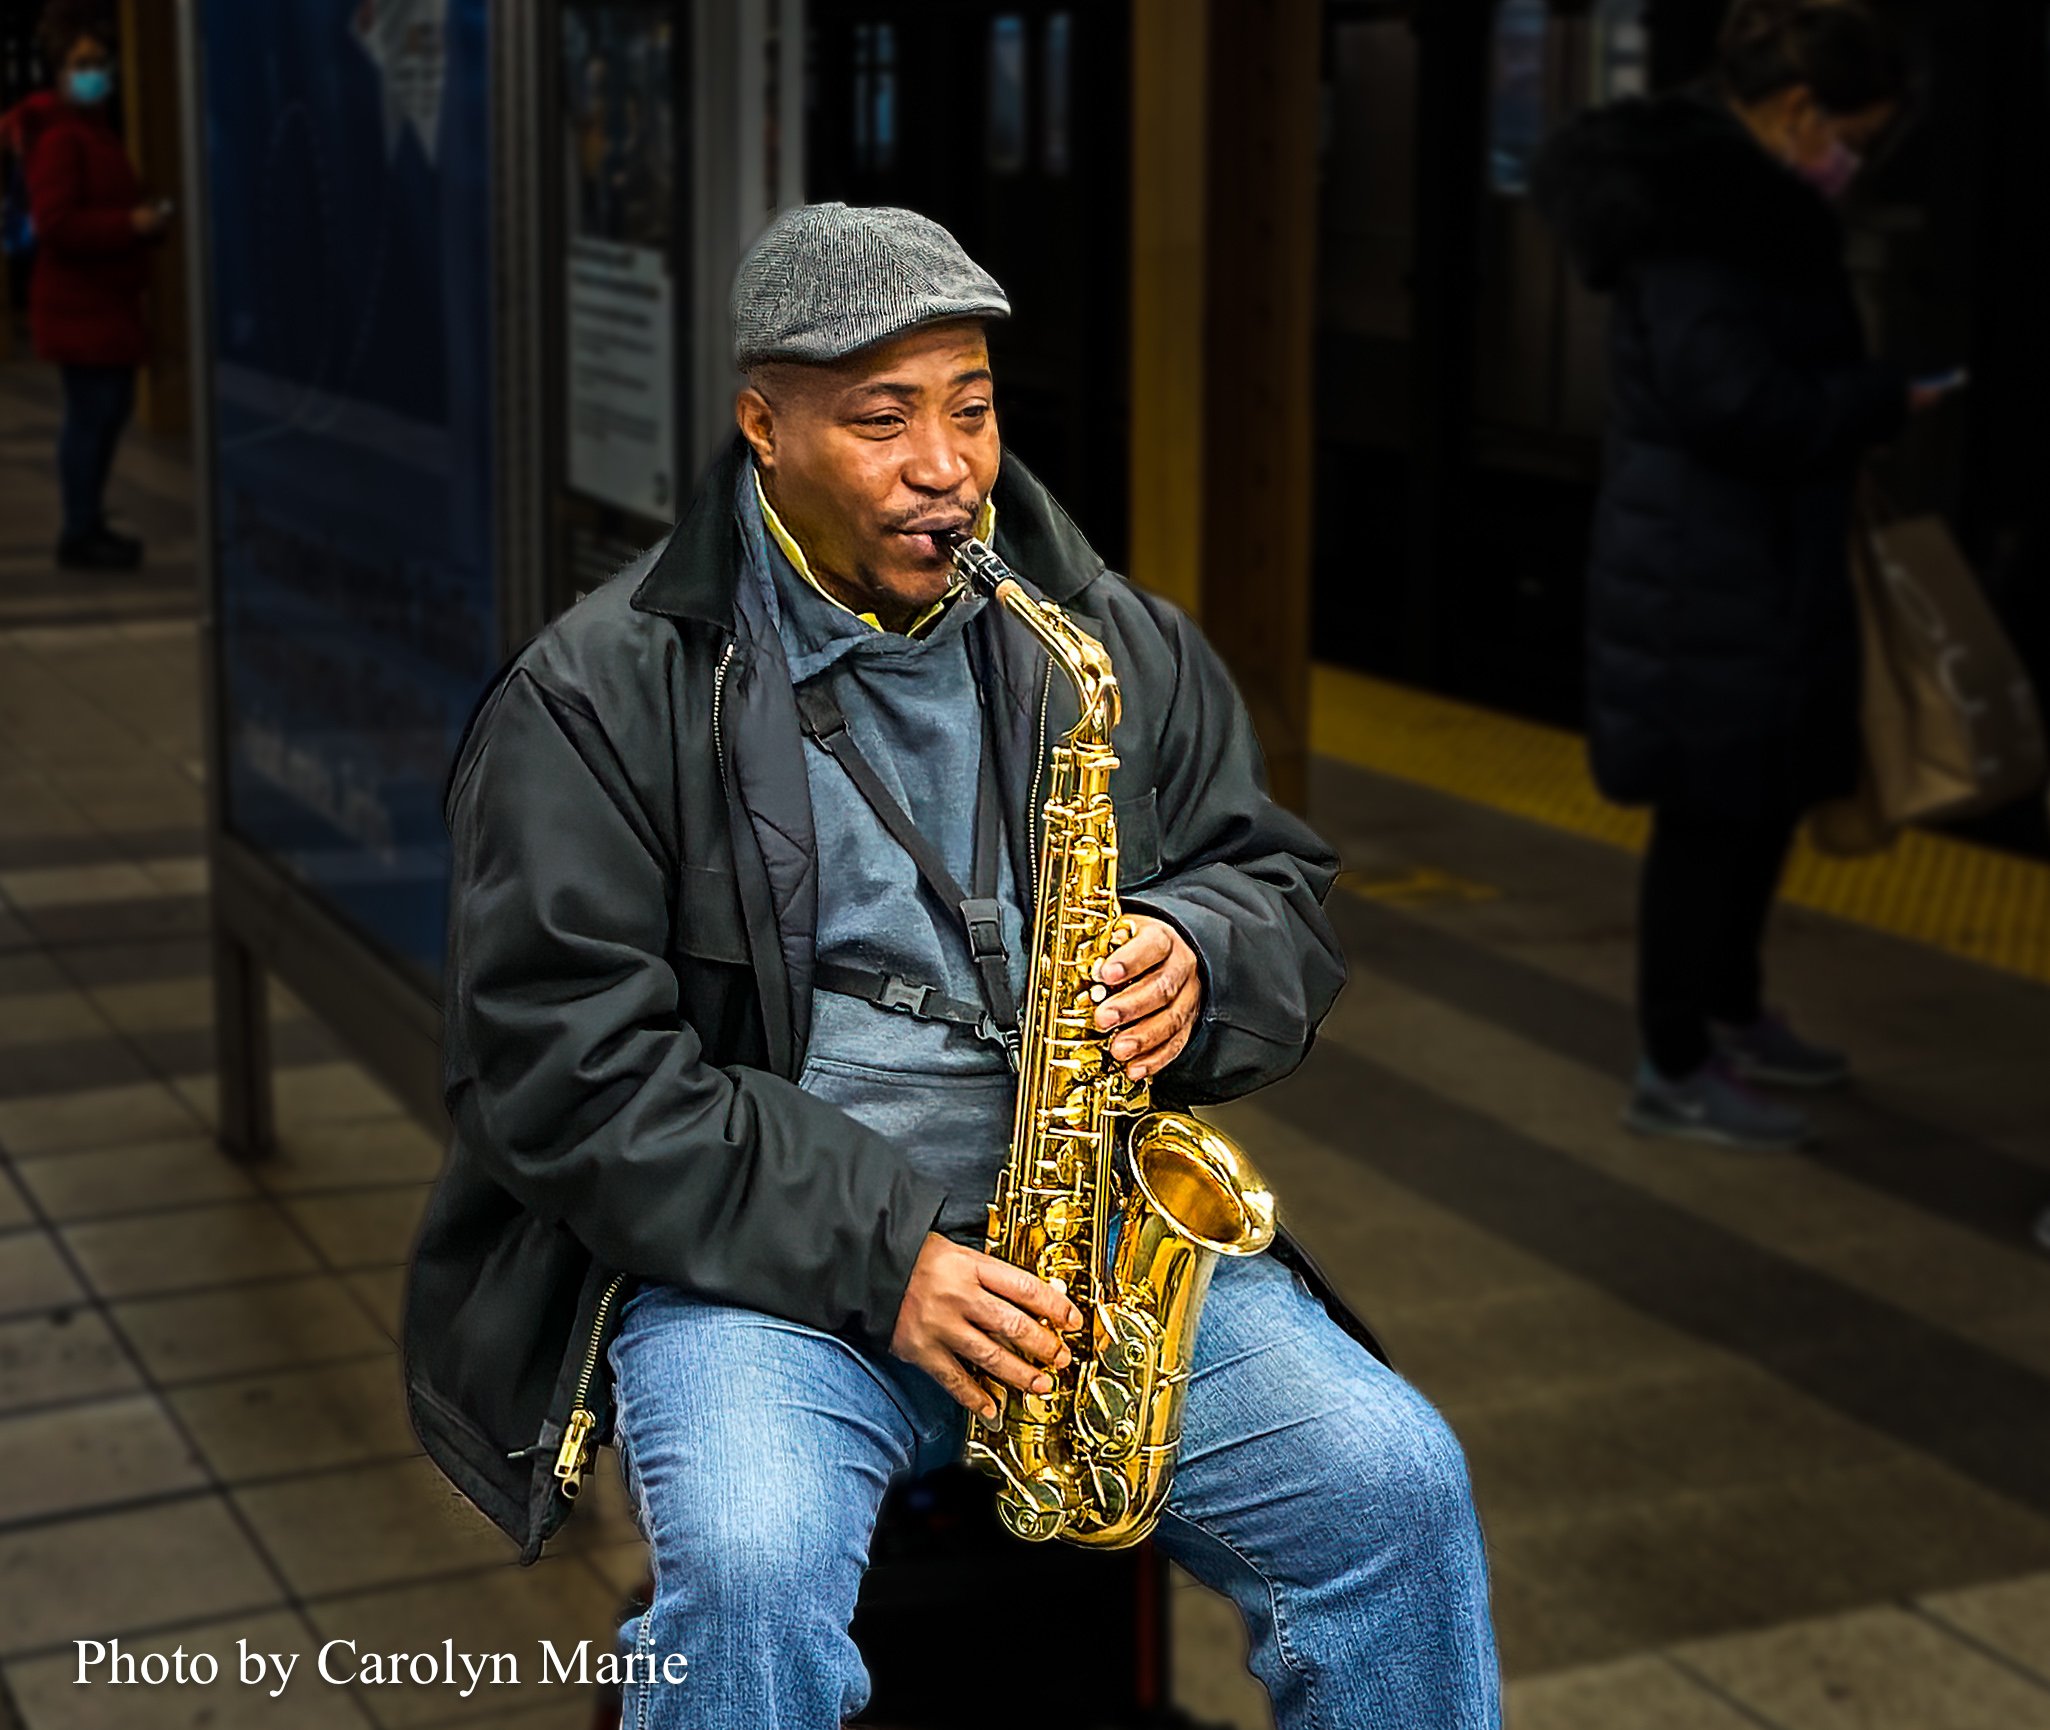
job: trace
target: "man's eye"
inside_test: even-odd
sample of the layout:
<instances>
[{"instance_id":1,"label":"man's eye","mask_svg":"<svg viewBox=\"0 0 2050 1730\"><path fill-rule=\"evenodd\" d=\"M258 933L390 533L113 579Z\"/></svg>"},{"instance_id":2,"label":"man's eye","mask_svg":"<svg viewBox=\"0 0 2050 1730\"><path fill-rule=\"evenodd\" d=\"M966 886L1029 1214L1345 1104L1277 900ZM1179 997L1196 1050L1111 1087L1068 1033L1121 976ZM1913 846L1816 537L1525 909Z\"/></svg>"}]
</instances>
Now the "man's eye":
<instances>
[{"instance_id":1,"label":"man's eye","mask_svg":"<svg viewBox=\"0 0 2050 1730\"><path fill-rule=\"evenodd\" d=\"M860 423L865 427L880 431L895 431L903 426L902 418L892 414L867 418Z\"/></svg>"},{"instance_id":2,"label":"man's eye","mask_svg":"<svg viewBox=\"0 0 2050 1730\"><path fill-rule=\"evenodd\" d=\"M959 411L961 417L978 422L986 419L990 412L990 405L984 404L974 404Z\"/></svg>"}]
</instances>

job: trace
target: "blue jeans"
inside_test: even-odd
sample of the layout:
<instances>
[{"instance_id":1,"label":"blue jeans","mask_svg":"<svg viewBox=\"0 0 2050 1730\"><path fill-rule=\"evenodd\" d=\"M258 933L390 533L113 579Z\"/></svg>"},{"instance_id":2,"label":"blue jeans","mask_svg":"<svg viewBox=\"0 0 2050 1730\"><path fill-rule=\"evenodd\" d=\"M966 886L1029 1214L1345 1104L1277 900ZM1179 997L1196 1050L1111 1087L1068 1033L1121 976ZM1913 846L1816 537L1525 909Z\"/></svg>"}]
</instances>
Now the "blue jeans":
<instances>
[{"instance_id":1,"label":"blue jeans","mask_svg":"<svg viewBox=\"0 0 2050 1730\"><path fill-rule=\"evenodd\" d=\"M57 452L63 507L63 539L70 541L84 538L102 527L104 492L120 437L132 412L136 390L135 369L124 366L66 365L61 370L64 394L64 413Z\"/></svg>"},{"instance_id":2,"label":"blue jeans","mask_svg":"<svg viewBox=\"0 0 2050 1730\"><path fill-rule=\"evenodd\" d=\"M1202 1317L1187 1398L1179 1468L1157 1539L1171 1558L1237 1603L1251 1631L1251 1668L1266 1687L1283 1730L1495 1730L1501 1710L1484 1553L1460 1446L1426 1400L1339 1329L1292 1271L1272 1256L1220 1261ZM880 1502L895 1475L924 1473L959 1457L967 1416L924 1371L786 1320L647 1285L628 1302L609 1355L617 1376L617 1444L628 1492L654 1561L653 1604L620 1633L654 1675L665 1653L687 1658L685 1680L628 1686L622 1730L830 1730L864 1707L870 1680L848 1631Z\"/></svg>"}]
</instances>

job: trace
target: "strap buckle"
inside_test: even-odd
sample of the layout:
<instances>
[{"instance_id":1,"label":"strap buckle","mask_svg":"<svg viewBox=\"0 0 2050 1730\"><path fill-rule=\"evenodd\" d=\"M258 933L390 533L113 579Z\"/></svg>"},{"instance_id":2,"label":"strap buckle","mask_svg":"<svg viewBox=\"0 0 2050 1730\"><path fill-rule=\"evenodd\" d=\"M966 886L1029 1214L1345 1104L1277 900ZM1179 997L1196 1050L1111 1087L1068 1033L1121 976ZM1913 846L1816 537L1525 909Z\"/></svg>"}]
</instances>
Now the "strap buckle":
<instances>
[{"instance_id":1,"label":"strap buckle","mask_svg":"<svg viewBox=\"0 0 2050 1730\"><path fill-rule=\"evenodd\" d=\"M1001 904L995 899L970 897L959 904L969 940L972 961L978 966L988 961L1006 960Z\"/></svg>"},{"instance_id":2,"label":"strap buckle","mask_svg":"<svg viewBox=\"0 0 2050 1730\"><path fill-rule=\"evenodd\" d=\"M985 1041L997 1044L1002 1048L1010 1073L1019 1074L1021 1055L1021 1038L1018 1028L1000 1026L986 1010L973 1028L975 1036Z\"/></svg>"},{"instance_id":3,"label":"strap buckle","mask_svg":"<svg viewBox=\"0 0 2050 1730\"><path fill-rule=\"evenodd\" d=\"M829 692L814 684L799 687L795 694L804 729L824 748L831 750L830 740L848 730L844 716Z\"/></svg>"},{"instance_id":4,"label":"strap buckle","mask_svg":"<svg viewBox=\"0 0 2050 1730\"><path fill-rule=\"evenodd\" d=\"M883 978L873 1001L883 1009L918 1017L923 1015L935 988L929 984L916 983L894 975L888 975Z\"/></svg>"}]
</instances>

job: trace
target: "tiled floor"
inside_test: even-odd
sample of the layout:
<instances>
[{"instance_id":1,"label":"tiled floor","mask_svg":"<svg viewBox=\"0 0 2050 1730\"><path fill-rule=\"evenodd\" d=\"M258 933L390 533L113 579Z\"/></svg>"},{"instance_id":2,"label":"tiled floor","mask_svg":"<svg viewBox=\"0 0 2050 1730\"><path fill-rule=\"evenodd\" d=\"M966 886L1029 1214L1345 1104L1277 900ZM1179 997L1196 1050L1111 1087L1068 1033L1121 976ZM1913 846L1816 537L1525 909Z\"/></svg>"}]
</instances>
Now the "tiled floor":
<instances>
[{"instance_id":1,"label":"tiled floor","mask_svg":"<svg viewBox=\"0 0 2050 1730\"><path fill-rule=\"evenodd\" d=\"M1516 1730L2050 1730L2050 1261L2026 1243L2025 1221L2050 1195L2050 991L1811 913L1785 916L1776 953L1781 990L1816 1027L1856 1045L1864 1080L1822 1109L1828 1136L1809 1156L1769 1159L1643 1145L1617 1128L1618 1078L1629 1058L1629 859L1599 844L1326 762L1314 811L1352 868L1333 905L1356 977L1302 1074L1222 1118L1258 1154L1302 1232L1465 1440L1489 1537ZM203 830L189 568L175 452L131 444L114 501L165 553L145 583L60 581L47 566L49 396L35 376L0 370L0 1364L0 1714L30 1728L436 1725L583 1730L589 1703L576 1687L328 1686L311 1673L319 1643L490 1651L600 1639L643 1559L609 1470L542 1564L528 1571L418 1456L400 1410L394 1343L400 1265L440 1151L283 991L273 998L283 1156L253 1169L214 1150ZM1175 1592L1179 1694L1207 1717L1249 1728L1268 1722L1231 1607L1188 1581ZM224 1683L186 1690L74 1685L78 1638L220 1655ZM301 1657L283 1696L233 1682L237 1644Z\"/></svg>"}]
</instances>

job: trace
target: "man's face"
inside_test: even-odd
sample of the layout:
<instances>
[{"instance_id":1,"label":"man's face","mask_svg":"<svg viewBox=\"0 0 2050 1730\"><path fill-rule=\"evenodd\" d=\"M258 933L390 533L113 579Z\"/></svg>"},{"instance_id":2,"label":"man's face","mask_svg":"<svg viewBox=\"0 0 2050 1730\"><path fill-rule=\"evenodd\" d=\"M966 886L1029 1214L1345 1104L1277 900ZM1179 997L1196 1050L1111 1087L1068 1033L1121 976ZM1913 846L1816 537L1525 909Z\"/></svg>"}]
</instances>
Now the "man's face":
<instances>
[{"instance_id":1,"label":"man's face","mask_svg":"<svg viewBox=\"0 0 2050 1730\"><path fill-rule=\"evenodd\" d=\"M735 403L738 422L755 453L767 495L824 585L838 598L898 629L945 594L951 579L950 556L935 534L968 529L996 480L1000 446L986 341L979 322L957 322L920 329L827 366L770 365L759 370Z\"/></svg>"}]
</instances>

